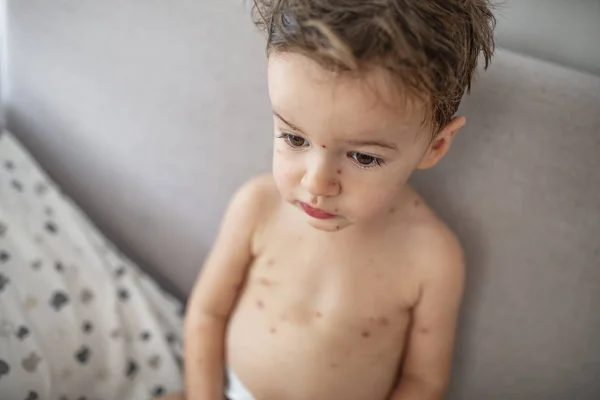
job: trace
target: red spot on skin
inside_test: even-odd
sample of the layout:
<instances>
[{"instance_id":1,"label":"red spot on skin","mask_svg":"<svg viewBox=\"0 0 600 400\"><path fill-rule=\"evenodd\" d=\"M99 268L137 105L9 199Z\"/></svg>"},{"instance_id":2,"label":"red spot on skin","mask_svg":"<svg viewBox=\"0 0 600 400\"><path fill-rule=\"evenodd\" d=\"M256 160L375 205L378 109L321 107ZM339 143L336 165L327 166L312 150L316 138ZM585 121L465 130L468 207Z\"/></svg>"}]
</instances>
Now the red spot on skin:
<instances>
[{"instance_id":1,"label":"red spot on skin","mask_svg":"<svg viewBox=\"0 0 600 400\"><path fill-rule=\"evenodd\" d=\"M322 145L322 148L326 149L326 146L324 145Z\"/></svg>"},{"instance_id":2,"label":"red spot on skin","mask_svg":"<svg viewBox=\"0 0 600 400\"><path fill-rule=\"evenodd\" d=\"M339 224L338 226L337 224L336 229L339 230L340 228Z\"/></svg>"},{"instance_id":3,"label":"red spot on skin","mask_svg":"<svg viewBox=\"0 0 600 400\"><path fill-rule=\"evenodd\" d=\"M272 334L276 333L276 328L275 327L271 327L270 330L270 331Z\"/></svg>"},{"instance_id":4,"label":"red spot on skin","mask_svg":"<svg viewBox=\"0 0 600 400\"><path fill-rule=\"evenodd\" d=\"M261 300L257 300L256 304L259 309L264 309L265 307L264 302Z\"/></svg>"},{"instance_id":5,"label":"red spot on skin","mask_svg":"<svg viewBox=\"0 0 600 400\"><path fill-rule=\"evenodd\" d=\"M342 174L342 170L340 168L339 170L338 168L337 173L341 175Z\"/></svg>"},{"instance_id":6,"label":"red spot on skin","mask_svg":"<svg viewBox=\"0 0 600 400\"><path fill-rule=\"evenodd\" d=\"M381 326L385 326L389 325L389 319L385 317L380 317L378 320L378 324Z\"/></svg>"},{"instance_id":7,"label":"red spot on skin","mask_svg":"<svg viewBox=\"0 0 600 400\"><path fill-rule=\"evenodd\" d=\"M317 312L316 315L319 319L320 318L324 315L320 312Z\"/></svg>"},{"instance_id":8,"label":"red spot on skin","mask_svg":"<svg viewBox=\"0 0 600 400\"><path fill-rule=\"evenodd\" d=\"M271 281L266 278L262 277L259 280L259 282L260 284L265 286L269 286L271 285Z\"/></svg>"},{"instance_id":9,"label":"red spot on skin","mask_svg":"<svg viewBox=\"0 0 600 400\"><path fill-rule=\"evenodd\" d=\"M419 207L420 205L420 200L416 199L414 203L415 207Z\"/></svg>"},{"instance_id":10,"label":"red spot on skin","mask_svg":"<svg viewBox=\"0 0 600 400\"><path fill-rule=\"evenodd\" d=\"M363 331L362 333L362 337L365 338L369 338L370 336L370 332L368 331Z\"/></svg>"},{"instance_id":11,"label":"red spot on skin","mask_svg":"<svg viewBox=\"0 0 600 400\"><path fill-rule=\"evenodd\" d=\"M271 259L268 260L267 265L271 266L274 265L275 261L272 257Z\"/></svg>"},{"instance_id":12,"label":"red spot on skin","mask_svg":"<svg viewBox=\"0 0 600 400\"><path fill-rule=\"evenodd\" d=\"M339 211L338 207L337 209L336 207L334 210L335 213L338 213Z\"/></svg>"}]
</instances>

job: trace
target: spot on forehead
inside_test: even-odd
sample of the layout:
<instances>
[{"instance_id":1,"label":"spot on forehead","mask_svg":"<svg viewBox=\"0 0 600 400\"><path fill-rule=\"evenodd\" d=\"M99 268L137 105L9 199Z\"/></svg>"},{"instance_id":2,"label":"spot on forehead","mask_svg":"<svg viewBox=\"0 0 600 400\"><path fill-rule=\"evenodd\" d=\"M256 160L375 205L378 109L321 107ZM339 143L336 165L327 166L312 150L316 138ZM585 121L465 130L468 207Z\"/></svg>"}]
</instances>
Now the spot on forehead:
<instances>
[{"instance_id":1,"label":"spot on forehead","mask_svg":"<svg viewBox=\"0 0 600 400\"><path fill-rule=\"evenodd\" d=\"M361 336L364 338L369 338L371 335L369 331L366 330L362 332Z\"/></svg>"}]
</instances>

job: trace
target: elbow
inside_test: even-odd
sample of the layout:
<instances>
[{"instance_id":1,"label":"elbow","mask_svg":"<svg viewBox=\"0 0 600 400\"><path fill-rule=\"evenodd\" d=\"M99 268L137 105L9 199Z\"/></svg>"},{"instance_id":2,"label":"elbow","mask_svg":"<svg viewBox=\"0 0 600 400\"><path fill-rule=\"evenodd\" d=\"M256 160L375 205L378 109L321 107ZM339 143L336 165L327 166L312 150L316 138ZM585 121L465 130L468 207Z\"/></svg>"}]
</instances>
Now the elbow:
<instances>
[{"instance_id":1,"label":"elbow","mask_svg":"<svg viewBox=\"0 0 600 400\"><path fill-rule=\"evenodd\" d=\"M224 331L227 324L227 318L221 315L214 314L200 311L191 315L186 315L185 322L185 329L186 335L194 335L205 334L209 332Z\"/></svg>"}]
</instances>

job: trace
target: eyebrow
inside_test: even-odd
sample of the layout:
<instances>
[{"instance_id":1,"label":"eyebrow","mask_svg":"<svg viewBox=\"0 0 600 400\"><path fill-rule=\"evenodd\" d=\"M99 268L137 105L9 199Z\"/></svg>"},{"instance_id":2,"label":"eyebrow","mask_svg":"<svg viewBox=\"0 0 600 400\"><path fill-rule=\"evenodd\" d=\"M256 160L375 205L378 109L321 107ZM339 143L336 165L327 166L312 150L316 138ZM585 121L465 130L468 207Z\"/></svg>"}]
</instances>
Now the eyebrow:
<instances>
[{"instance_id":1,"label":"eyebrow","mask_svg":"<svg viewBox=\"0 0 600 400\"><path fill-rule=\"evenodd\" d=\"M375 146L384 148L392 150L397 150L397 146L395 144L383 141L373 140L367 140L363 141L359 140L348 140L347 143L354 146ZM282 117L279 113L273 110L273 113L276 117L289 126L294 130L299 132L303 132L302 130Z\"/></svg>"},{"instance_id":2,"label":"eyebrow","mask_svg":"<svg viewBox=\"0 0 600 400\"><path fill-rule=\"evenodd\" d=\"M395 144L382 141L372 140L361 141L359 140L352 140L348 141L348 143L354 146L376 146L389 149L392 150L397 150L397 146Z\"/></svg>"},{"instance_id":3,"label":"eyebrow","mask_svg":"<svg viewBox=\"0 0 600 400\"><path fill-rule=\"evenodd\" d=\"M277 112L273 110L273 114L282 121L289 126L294 130L301 132L303 132L302 130L293 124L288 121L284 118Z\"/></svg>"}]
</instances>

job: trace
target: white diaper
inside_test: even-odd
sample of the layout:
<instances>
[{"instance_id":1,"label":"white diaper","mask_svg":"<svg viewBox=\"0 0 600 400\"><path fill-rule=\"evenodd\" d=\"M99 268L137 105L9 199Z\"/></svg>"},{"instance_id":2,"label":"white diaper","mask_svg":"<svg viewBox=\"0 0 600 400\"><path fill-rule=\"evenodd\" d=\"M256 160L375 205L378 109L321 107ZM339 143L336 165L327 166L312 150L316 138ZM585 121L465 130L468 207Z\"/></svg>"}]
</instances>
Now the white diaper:
<instances>
[{"instance_id":1,"label":"white diaper","mask_svg":"<svg viewBox=\"0 0 600 400\"><path fill-rule=\"evenodd\" d=\"M244 385L233 371L229 367L226 370L226 380L225 397L229 400L254 400L253 396Z\"/></svg>"}]
</instances>

